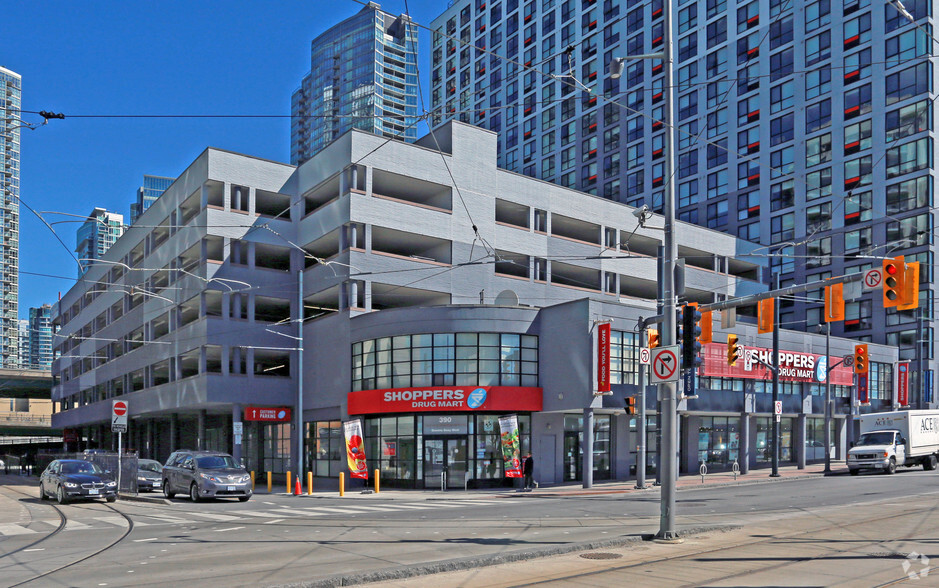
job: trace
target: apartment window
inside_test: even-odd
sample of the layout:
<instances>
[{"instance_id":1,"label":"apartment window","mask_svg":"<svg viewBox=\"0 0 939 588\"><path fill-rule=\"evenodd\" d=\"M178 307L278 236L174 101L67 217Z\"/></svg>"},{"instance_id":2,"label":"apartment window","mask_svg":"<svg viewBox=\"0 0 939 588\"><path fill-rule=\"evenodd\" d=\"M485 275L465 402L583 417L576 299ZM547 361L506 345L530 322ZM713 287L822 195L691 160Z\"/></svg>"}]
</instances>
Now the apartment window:
<instances>
[{"instance_id":1,"label":"apartment window","mask_svg":"<svg viewBox=\"0 0 939 588\"><path fill-rule=\"evenodd\" d=\"M638 167L644 165L644 143L639 142L626 148L626 163L628 168Z\"/></svg>"},{"instance_id":2,"label":"apartment window","mask_svg":"<svg viewBox=\"0 0 939 588\"><path fill-rule=\"evenodd\" d=\"M816 268L830 265L831 261L831 247L832 239L830 236L809 240L806 244L806 268Z\"/></svg>"},{"instance_id":3,"label":"apartment window","mask_svg":"<svg viewBox=\"0 0 939 588\"><path fill-rule=\"evenodd\" d=\"M794 139L794 114L790 113L774 119L771 122L771 145L775 146L781 143Z\"/></svg>"},{"instance_id":4,"label":"apartment window","mask_svg":"<svg viewBox=\"0 0 939 588\"><path fill-rule=\"evenodd\" d=\"M854 193L850 192L845 196L844 207L844 223L846 226L862 222L872 220L872 192L866 191L859 193Z\"/></svg>"},{"instance_id":5,"label":"apartment window","mask_svg":"<svg viewBox=\"0 0 939 588\"><path fill-rule=\"evenodd\" d=\"M730 82L727 80L719 80L707 84L707 107L710 109L720 107L726 101L730 87Z\"/></svg>"},{"instance_id":6,"label":"apartment window","mask_svg":"<svg viewBox=\"0 0 939 588\"><path fill-rule=\"evenodd\" d=\"M598 137L594 136L587 139L582 142L582 160L586 161L591 158L596 156L597 152L597 138Z\"/></svg>"},{"instance_id":7,"label":"apartment window","mask_svg":"<svg viewBox=\"0 0 939 588\"><path fill-rule=\"evenodd\" d=\"M808 4L805 8L805 30L807 33L815 30L823 26L829 25L831 20L830 9L830 0L821 0Z\"/></svg>"},{"instance_id":8,"label":"apartment window","mask_svg":"<svg viewBox=\"0 0 939 588\"><path fill-rule=\"evenodd\" d=\"M930 91L931 87L929 72L930 63L922 63L893 74L888 75L886 79L887 105L911 98Z\"/></svg>"},{"instance_id":9,"label":"apartment window","mask_svg":"<svg viewBox=\"0 0 939 588\"><path fill-rule=\"evenodd\" d=\"M707 114L707 134L709 139L717 137L726 133L727 132L728 116L728 108L722 108Z\"/></svg>"},{"instance_id":10,"label":"apartment window","mask_svg":"<svg viewBox=\"0 0 939 588\"><path fill-rule=\"evenodd\" d=\"M793 39L793 17L789 16L772 22L770 28L770 49L774 50L792 41Z\"/></svg>"},{"instance_id":11,"label":"apartment window","mask_svg":"<svg viewBox=\"0 0 939 588\"><path fill-rule=\"evenodd\" d=\"M611 128L607 128L604 132L604 145L605 151L613 150L618 148L620 143L620 130L618 125Z\"/></svg>"},{"instance_id":12,"label":"apartment window","mask_svg":"<svg viewBox=\"0 0 939 588\"><path fill-rule=\"evenodd\" d=\"M737 63L742 64L752 59L758 59L760 43L762 39L760 33L754 33L737 39Z\"/></svg>"},{"instance_id":13,"label":"apartment window","mask_svg":"<svg viewBox=\"0 0 939 588\"><path fill-rule=\"evenodd\" d=\"M807 39L805 43L805 65L809 66L831 57L831 38L830 31L826 31Z\"/></svg>"},{"instance_id":14,"label":"apartment window","mask_svg":"<svg viewBox=\"0 0 939 588\"><path fill-rule=\"evenodd\" d=\"M707 0L707 20L719 14L723 13L726 9L726 0Z\"/></svg>"},{"instance_id":15,"label":"apartment window","mask_svg":"<svg viewBox=\"0 0 939 588\"><path fill-rule=\"evenodd\" d=\"M693 180L679 185L678 194L678 207L684 207L697 203L698 185L698 180Z\"/></svg>"},{"instance_id":16,"label":"apartment window","mask_svg":"<svg viewBox=\"0 0 939 588\"><path fill-rule=\"evenodd\" d=\"M871 40L871 13L865 13L865 14L844 23L844 47L846 50L858 46Z\"/></svg>"},{"instance_id":17,"label":"apartment window","mask_svg":"<svg viewBox=\"0 0 939 588\"><path fill-rule=\"evenodd\" d=\"M697 4L693 4L678 11L678 20L679 34L689 31L697 26Z\"/></svg>"},{"instance_id":18,"label":"apartment window","mask_svg":"<svg viewBox=\"0 0 939 588\"><path fill-rule=\"evenodd\" d=\"M847 85L871 76L871 51L868 47L854 54L846 56L844 60L844 83Z\"/></svg>"},{"instance_id":19,"label":"apartment window","mask_svg":"<svg viewBox=\"0 0 939 588\"><path fill-rule=\"evenodd\" d=\"M738 124L742 125L758 121L760 116L759 103L759 95L755 95L738 101Z\"/></svg>"},{"instance_id":20,"label":"apartment window","mask_svg":"<svg viewBox=\"0 0 939 588\"><path fill-rule=\"evenodd\" d=\"M771 197L770 195L771 211L774 212L794 205L795 192L794 187L794 180L790 179L780 183L771 185Z\"/></svg>"},{"instance_id":21,"label":"apartment window","mask_svg":"<svg viewBox=\"0 0 939 588\"><path fill-rule=\"evenodd\" d=\"M845 92L844 96L845 112L845 118L846 120L860 116L871 112L872 106L871 84L866 84L857 88Z\"/></svg>"},{"instance_id":22,"label":"apartment window","mask_svg":"<svg viewBox=\"0 0 939 588\"><path fill-rule=\"evenodd\" d=\"M775 113L792 107L794 103L794 81L790 80L771 88L771 113Z\"/></svg>"},{"instance_id":23,"label":"apartment window","mask_svg":"<svg viewBox=\"0 0 939 588\"><path fill-rule=\"evenodd\" d=\"M727 151L727 138L725 137L712 142L707 145L707 166L709 170L727 163L728 158Z\"/></svg>"},{"instance_id":24,"label":"apartment window","mask_svg":"<svg viewBox=\"0 0 939 588\"><path fill-rule=\"evenodd\" d=\"M928 213L924 213L913 217L909 217L898 221L888 222L886 228L886 236L887 242L896 242L907 241L910 246L918 246L930 244L932 240L932 215Z\"/></svg>"},{"instance_id":25,"label":"apartment window","mask_svg":"<svg viewBox=\"0 0 939 588\"><path fill-rule=\"evenodd\" d=\"M629 142L636 140L641 139L643 135L643 117L636 117L631 119L627 120L626 127L626 141Z\"/></svg>"},{"instance_id":26,"label":"apartment window","mask_svg":"<svg viewBox=\"0 0 939 588\"><path fill-rule=\"evenodd\" d=\"M738 164L738 189L743 189L751 186L755 186L759 185L760 179L759 161L746 161Z\"/></svg>"},{"instance_id":27,"label":"apartment window","mask_svg":"<svg viewBox=\"0 0 939 588\"><path fill-rule=\"evenodd\" d=\"M806 127L805 131L807 134L814 132L830 125L831 119L831 99L826 99L822 101L808 106L805 111L806 123Z\"/></svg>"},{"instance_id":28,"label":"apartment window","mask_svg":"<svg viewBox=\"0 0 939 588\"><path fill-rule=\"evenodd\" d=\"M678 74L678 91L684 91L690 89L697 79L698 65L696 61L679 69Z\"/></svg>"},{"instance_id":29,"label":"apartment window","mask_svg":"<svg viewBox=\"0 0 939 588\"><path fill-rule=\"evenodd\" d=\"M680 96L678 102L678 120L681 121L689 117L697 114L698 91L693 92Z\"/></svg>"},{"instance_id":30,"label":"apartment window","mask_svg":"<svg viewBox=\"0 0 939 588\"><path fill-rule=\"evenodd\" d=\"M832 156L831 137L831 133L828 133L806 140L806 167L810 167L830 161Z\"/></svg>"},{"instance_id":31,"label":"apartment window","mask_svg":"<svg viewBox=\"0 0 939 588\"><path fill-rule=\"evenodd\" d=\"M684 149L693 145L696 141L698 130L698 120L693 120L679 126L678 139L678 149ZM652 140L656 140L654 136Z\"/></svg>"},{"instance_id":32,"label":"apartment window","mask_svg":"<svg viewBox=\"0 0 939 588\"><path fill-rule=\"evenodd\" d=\"M872 121L869 119L845 127L845 135L844 154L849 155L870 148L872 143Z\"/></svg>"},{"instance_id":33,"label":"apartment window","mask_svg":"<svg viewBox=\"0 0 939 588\"><path fill-rule=\"evenodd\" d=\"M643 192L644 184L643 170L640 170L635 172L628 174L626 178L626 192L628 197L640 195Z\"/></svg>"},{"instance_id":34,"label":"apartment window","mask_svg":"<svg viewBox=\"0 0 939 588\"><path fill-rule=\"evenodd\" d=\"M932 124L932 100L924 100L886 113L886 142L891 142L925 131L931 130Z\"/></svg>"},{"instance_id":35,"label":"apartment window","mask_svg":"<svg viewBox=\"0 0 939 588\"><path fill-rule=\"evenodd\" d=\"M710 199L726 196L728 192L729 177L729 173L727 169L723 169L707 175L707 198Z\"/></svg>"},{"instance_id":36,"label":"apartment window","mask_svg":"<svg viewBox=\"0 0 939 588\"><path fill-rule=\"evenodd\" d=\"M784 175L788 175L794 173L794 154L795 150L792 145L771 153L772 178L775 179Z\"/></svg>"},{"instance_id":37,"label":"apartment window","mask_svg":"<svg viewBox=\"0 0 939 588\"><path fill-rule=\"evenodd\" d=\"M790 212L782 215L775 216L771 218L771 236L774 243L791 240L794 238L794 213Z\"/></svg>"},{"instance_id":38,"label":"apartment window","mask_svg":"<svg viewBox=\"0 0 939 588\"><path fill-rule=\"evenodd\" d=\"M755 1L737 9L737 32L740 33L759 25L759 1Z\"/></svg>"},{"instance_id":39,"label":"apartment window","mask_svg":"<svg viewBox=\"0 0 939 588\"><path fill-rule=\"evenodd\" d=\"M830 167L806 174L806 200L813 200L819 198L831 196L832 171Z\"/></svg>"},{"instance_id":40,"label":"apartment window","mask_svg":"<svg viewBox=\"0 0 939 588\"><path fill-rule=\"evenodd\" d=\"M760 203L759 192L754 191L747 193L738 195L737 202L738 220L746 220L752 218L758 218L760 211Z\"/></svg>"},{"instance_id":41,"label":"apartment window","mask_svg":"<svg viewBox=\"0 0 939 588\"><path fill-rule=\"evenodd\" d=\"M770 79L772 83L792 74L793 73L794 55L793 48L789 47L772 55L770 59Z\"/></svg>"},{"instance_id":42,"label":"apartment window","mask_svg":"<svg viewBox=\"0 0 939 588\"><path fill-rule=\"evenodd\" d=\"M824 67L817 70L811 71L806 73L806 100L808 100L831 92L831 68Z\"/></svg>"},{"instance_id":43,"label":"apartment window","mask_svg":"<svg viewBox=\"0 0 939 588\"><path fill-rule=\"evenodd\" d=\"M932 177L927 175L896 184L888 185L886 191L886 206L887 214L895 214L905 212L924 207L931 207L933 202L932 193Z\"/></svg>"},{"instance_id":44,"label":"apartment window","mask_svg":"<svg viewBox=\"0 0 939 588\"><path fill-rule=\"evenodd\" d=\"M811 206L806 208L806 233L811 234L816 232L830 230L832 225L831 222L831 202L827 202Z\"/></svg>"},{"instance_id":45,"label":"apartment window","mask_svg":"<svg viewBox=\"0 0 939 588\"><path fill-rule=\"evenodd\" d=\"M727 40L727 26L726 17L721 17L721 18L707 25L707 45L708 49L715 47Z\"/></svg>"},{"instance_id":46,"label":"apartment window","mask_svg":"<svg viewBox=\"0 0 939 588\"><path fill-rule=\"evenodd\" d=\"M706 58L706 74L708 79L715 77L726 71L727 61L727 54L726 47L722 47L708 54Z\"/></svg>"},{"instance_id":47,"label":"apartment window","mask_svg":"<svg viewBox=\"0 0 939 588\"><path fill-rule=\"evenodd\" d=\"M744 225L738 225L737 230L737 237L755 243L759 243L761 234L759 221Z\"/></svg>"},{"instance_id":48,"label":"apartment window","mask_svg":"<svg viewBox=\"0 0 939 588\"><path fill-rule=\"evenodd\" d=\"M889 2L885 4L885 32L889 33L902 27L910 25L909 21L897 10L896 6ZM931 0L907 0L903 2L906 9L917 21L928 16L931 11L932 4Z\"/></svg>"},{"instance_id":49,"label":"apartment window","mask_svg":"<svg viewBox=\"0 0 939 588\"><path fill-rule=\"evenodd\" d=\"M756 90L760 87L759 63L754 63L750 65L738 68L737 91L737 95L740 96L749 92Z\"/></svg>"},{"instance_id":50,"label":"apartment window","mask_svg":"<svg viewBox=\"0 0 939 588\"><path fill-rule=\"evenodd\" d=\"M621 157L620 153L614 153L604 158L604 174L608 177L618 176L620 172L620 161Z\"/></svg>"},{"instance_id":51,"label":"apartment window","mask_svg":"<svg viewBox=\"0 0 939 588\"><path fill-rule=\"evenodd\" d=\"M726 200L713 203L707 205L707 228L717 228L726 225L728 213L728 204Z\"/></svg>"},{"instance_id":52,"label":"apartment window","mask_svg":"<svg viewBox=\"0 0 939 588\"><path fill-rule=\"evenodd\" d=\"M845 253L857 253L864 249L868 248L872 243L872 229L869 227L844 232L844 245Z\"/></svg>"},{"instance_id":53,"label":"apartment window","mask_svg":"<svg viewBox=\"0 0 939 588\"><path fill-rule=\"evenodd\" d=\"M872 156L868 155L857 159L846 161L844 164L844 186L845 190L851 190L857 187L872 184Z\"/></svg>"},{"instance_id":54,"label":"apartment window","mask_svg":"<svg viewBox=\"0 0 939 588\"><path fill-rule=\"evenodd\" d=\"M924 138L888 149L886 153L886 174L888 179L901 175L929 168L932 155L932 142L929 137Z\"/></svg>"}]
</instances>

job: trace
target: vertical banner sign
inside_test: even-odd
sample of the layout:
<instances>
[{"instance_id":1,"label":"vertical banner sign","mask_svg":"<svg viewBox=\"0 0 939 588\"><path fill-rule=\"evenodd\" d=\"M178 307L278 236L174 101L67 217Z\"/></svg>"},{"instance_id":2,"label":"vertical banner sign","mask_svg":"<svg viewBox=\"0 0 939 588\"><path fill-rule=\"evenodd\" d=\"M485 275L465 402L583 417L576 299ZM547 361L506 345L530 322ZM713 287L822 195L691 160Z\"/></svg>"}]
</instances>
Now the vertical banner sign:
<instances>
[{"instance_id":1,"label":"vertical banner sign","mask_svg":"<svg viewBox=\"0 0 939 588\"><path fill-rule=\"evenodd\" d=\"M909 406L909 362L898 362L897 367L898 380L897 383L897 402L898 406L903 407Z\"/></svg>"},{"instance_id":2,"label":"vertical banner sign","mask_svg":"<svg viewBox=\"0 0 939 588\"><path fill-rule=\"evenodd\" d=\"M350 478L368 479L368 474L361 421L357 420L349 421L343 423L347 453L347 460L350 471Z\"/></svg>"},{"instance_id":3,"label":"vertical banner sign","mask_svg":"<svg viewBox=\"0 0 939 588\"><path fill-rule=\"evenodd\" d=\"M921 400L922 402L929 403L933 402L933 370L925 370L925 386L923 392L923 396L924 396Z\"/></svg>"},{"instance_id":4,"label":"vertical banner sign","mask_svg":"<svg viewBox=\"0 0 939 588\"><path fill-rule=\"evenodd\" d=\"M608 392L611 390L610 375L610 341L611 325L608 323L599 325L598 332L598 358L597 375L598 379L597 386L599 392Z\"/></svg>"},{"instance_id":5,"label":"vertical banner sign","mask_svg":"<svg viewBox=\"0 0 939 588\"><path fill-rule=\"evenodd\" d=\"M867 374L858 374L857 377L858 403L862 405L868 405L870 401L869 398L868 378Z\"/></svg>"},{"instance_id":6,"label":"vertical banner sign","mask_svg":"<svg viewBox=\"0 0 939 588\"><path fill-rule=\"evenodd\" d=\"M520 461L520 445L518 423L516 415L510 415L499 418L501 437L500 443L502 451L505 469L505 476L511 478L518 478L522 477L522 473Z\"/></svg>"}]
</instances>

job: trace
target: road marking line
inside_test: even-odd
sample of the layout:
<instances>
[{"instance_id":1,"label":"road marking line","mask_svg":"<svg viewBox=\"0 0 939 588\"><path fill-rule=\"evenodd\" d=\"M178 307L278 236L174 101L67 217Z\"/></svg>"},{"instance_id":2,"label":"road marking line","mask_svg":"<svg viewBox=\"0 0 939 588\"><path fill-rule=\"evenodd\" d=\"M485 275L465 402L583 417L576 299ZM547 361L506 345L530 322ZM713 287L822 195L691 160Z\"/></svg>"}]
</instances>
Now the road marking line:
<instances>
[{"instance_id":1,"label":"road marking line","mask_svg":"<svg viewBox=\"0 0 939 588\"><path fill-rule=\"evenodd\" d=\"M82 523L78 522L79 521L69 519L66 523L64 530L76 530L87 529L92 526Z\"/></svg>"},{"instance_id":2,"label":"road marking line","mask_svg":"<svg viewBox=\"0 0 939 588\"><path fill-rule=\"evenodd\" d=\"M241 515L267 518L274 517L279 516L273 512L259 511L239 511L240 516Z\"/></svg>"},{"instance_id":3,"label":"road marking line","mask_svg":"<svg viewBox=\"0 0 939 588\"><path fill-rule=\"evenodd\" d=\"M280 519L274 519L270 521L266 521L262 524L272 524L286 520L282 518Z\"/></svg>"},{"instance_id":4,"label":"road marking line","mask_svg":"<svg viewBox=\"0 0 939 588\"><path fill-rule=\"evenodd\" d=\"M156 537L152 537L154 538L150 538L133 540L135 542L145 542L156 541L160 538Z\"/></svg>"},{"instance_id":5,"label":"road marking line","mask_svg":"<svg viewBox=\"0 0 939 588\"><path fill-rule=\"evenodd\" d=\"M25 552L30 552L43 551L46 549L44 548L31 548L33 549L28 549L22 550Z\"/></svg>"},{"instance_id":6,"label":"road marking line","mask_svg":"<svg viewBox=\"0 0 939 588\"><path fill-rule=\"evenodd\" d=\"M243 529L246 527L240 526L239 527L235 527L223 529L216 529L215 532L224 532Z\"/></svg>"},{"instance_id":7,"label":"road marking line","mask_svg":"<svg viewBox=\"0 0 939 588\"><path fill-rule=\"evenodd\" d=\"M128 524L127 520L122 517L112 516L106 516L102 517L94 517L94 520L114 525L120 527L128 528Z\"/></svg>"},{"instance_id":8,"label":"road marking line","mask_svg":"<svg viewBox=\"0 0 939 588\"><path fill-rule=\"evenodd\" d=\"M223 521L227 521L236 520L240 517L235 516L220 514L211 513L195 512L191 512L190 515L198 517L203 517L212 520Z\"/></svg>"},{"instance_id":9,"label":"road marking line","mask_svg":"<svg viewBox=\"0 0 939 588\"><path fill-rule=\"evenodd\" d=\"M0 535L14 535L33 534L37 532L26 528L19 525L11 524L0 524Z\"/></svg>"}]
</instances>

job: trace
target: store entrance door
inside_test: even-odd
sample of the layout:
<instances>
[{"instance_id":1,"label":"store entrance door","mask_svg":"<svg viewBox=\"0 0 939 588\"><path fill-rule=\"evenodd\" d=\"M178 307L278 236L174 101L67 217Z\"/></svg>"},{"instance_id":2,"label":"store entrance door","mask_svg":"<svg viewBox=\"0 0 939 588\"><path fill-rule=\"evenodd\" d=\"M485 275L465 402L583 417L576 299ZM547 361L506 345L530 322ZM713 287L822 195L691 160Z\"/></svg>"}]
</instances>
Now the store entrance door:
<instances>
[{"instance_id":1,"label":"store entrance door","mask_svg":"<svg viewBox=\"0 0 939 588\"><path fill-rule=\"evenodd\" d=\"M576 431L565 431L564 436L564 481L578 481L582 480L582 458L580 442L581 433Z\"/></svg>"},{"instance_id":2,"label":"store entrance door","mask_svg":"<svg viewBox=\"0 0 939 588\"><path fill-rule=\"evenodd\" d=\"M424 460L424 488L442 488L442 473L446 472L446 488L463 488L467 470L467 440L465 436L433 436L424 438L424 448L423 452Z\"/></svg>"}]
</instances>

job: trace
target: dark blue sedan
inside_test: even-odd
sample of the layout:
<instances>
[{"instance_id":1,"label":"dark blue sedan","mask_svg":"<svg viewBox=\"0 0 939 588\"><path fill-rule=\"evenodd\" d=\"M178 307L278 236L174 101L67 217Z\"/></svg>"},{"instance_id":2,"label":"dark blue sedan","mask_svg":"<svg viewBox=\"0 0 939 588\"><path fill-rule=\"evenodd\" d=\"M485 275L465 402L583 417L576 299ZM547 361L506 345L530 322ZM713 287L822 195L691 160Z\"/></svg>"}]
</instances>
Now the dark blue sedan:
<instances>
[{"instance_id":1,"label":"dark blue sedan","mask_svg":"<svg viewBox=\"0 0 939 588\"><path fill-rule=\"evenodd\" d=\"M53 496L61 505L75 499L92 499L103 498L110 502L114 502L117 497L117 483L109 473L102 469L96 464L88 461L72 459L53 460L40 476L39 497L41 501Z\"/></svg>"}]
</instances>

